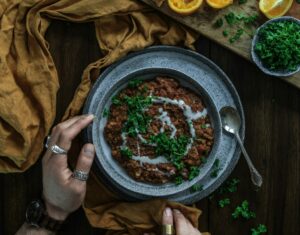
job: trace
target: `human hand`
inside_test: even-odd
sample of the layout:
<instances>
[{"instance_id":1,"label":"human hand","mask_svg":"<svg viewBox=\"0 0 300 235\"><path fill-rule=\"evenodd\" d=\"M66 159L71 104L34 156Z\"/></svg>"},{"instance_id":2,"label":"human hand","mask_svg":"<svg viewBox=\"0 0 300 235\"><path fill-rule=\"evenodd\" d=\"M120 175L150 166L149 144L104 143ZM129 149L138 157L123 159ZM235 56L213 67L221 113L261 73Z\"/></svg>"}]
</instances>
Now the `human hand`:
<instances>
[{"instance_id":1,"label":"human hand","mask_svg":"<svg viewBox=\"0 0 300 235\"><path fill-rule=\"evenodd\" d=\"M57 145L66 151L70 150L72 141L93 119L93 115L83 115L81 116L77 116L59 124L53 128L50 140L48 144L49 148L42 159L43 177L43 195L47 212L50 217L59 220L65 220L68 215L80 207L84 199L86 191L86 182L72 177L73 172L68 168L67 155L65 154L55 154L50 150L50 146ZM93 144L85 144L81 149L75 169L88 173L89 173L95 154L95 150Z\"/></svg>"},{"instance_id":2,"label":"human hand","mask_svg":"<svg viewBox=\"0 0 300 235\"><path fill-rule=\"evenodd\" d=\"M172 210L171 209L167 207L164 211L162 221L162 225L172 225L175 227L176 235L201 235L200 231L194 227L193 226L190 221L186 218L185 217L180 211L176 209Z\"/></svg>"}]
</instances>

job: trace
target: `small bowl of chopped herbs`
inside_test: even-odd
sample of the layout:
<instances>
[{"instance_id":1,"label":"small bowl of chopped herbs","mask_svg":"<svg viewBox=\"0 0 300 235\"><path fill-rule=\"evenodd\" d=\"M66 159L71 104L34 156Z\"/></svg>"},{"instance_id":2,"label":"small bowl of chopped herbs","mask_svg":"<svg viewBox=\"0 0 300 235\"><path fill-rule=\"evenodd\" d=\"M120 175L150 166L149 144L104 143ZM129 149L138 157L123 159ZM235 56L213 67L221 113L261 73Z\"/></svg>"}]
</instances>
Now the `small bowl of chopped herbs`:
<instances>
[{"instance_id":1,"label":"small bowl of chopped herbs","mask_svg":"<svg viewBox=\"0 0 300 235\"><path fill-rule=\"evenodd\" d=\"M285 77L290 76L300 71L300 20L287 16L276 18L268 21L258 28L256 32L252 42L251 54L253 60L260 69L266 74L277 77Z\"/></svg>"}]
</instances>

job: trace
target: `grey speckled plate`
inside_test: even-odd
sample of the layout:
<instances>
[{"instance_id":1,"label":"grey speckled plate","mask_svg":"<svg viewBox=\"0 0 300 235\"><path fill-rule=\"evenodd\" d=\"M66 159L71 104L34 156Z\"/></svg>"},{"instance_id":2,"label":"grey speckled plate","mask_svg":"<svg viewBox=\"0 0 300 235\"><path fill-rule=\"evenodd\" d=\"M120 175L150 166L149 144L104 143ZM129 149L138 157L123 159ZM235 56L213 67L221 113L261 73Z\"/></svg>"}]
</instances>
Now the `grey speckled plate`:
<instances>
[{"instance_id":1,"label":"grey speckled plate","mask_svg":"<svg viewBox=\"0 0 300 235\"><path fill-rule=\"evenodd\" d=\"M171 200L186 203L192 203L206 196L216 189L229 175L238 161L240 151L233 136L227 134L222 131L219 110L225 106L232 106L238 110L242 120L242 127L240 131L241 138L244 138L245 127L243 109L238 95L234 87L224 72L208 59L195 52L175 47L165 46L154 46L139 52L133 53L112 65L102 73L91 91L84 108L84 113L93 113L96 117L92 125L87 128L85 134L85 138L87 142L93 142L96 147L96 152L97 156L95 169L102 181L113 190L122 195L123 198L129 200L146 200L155 197L162 197ZM183 86L188 87L198 94L203 98L208 110L215 132L215 140L214 145L207 162L201 169L199 176L191 181L187 181L178 186L172 183L157 185L134 181L112 157L108 146L103 135L103 130L107 120L102 115L104 109L110 106L110 98L121 89L125 87L128 81L134 78L138 77L142 79L152 79L158 75L166 75L177 79ZM213 169L212 165L217 157L220 161L220 170L217 178L213 178L209 175ZM196 183L203 186L203 191L191 192L190 187Z\"/></svg>"}]
</instances>

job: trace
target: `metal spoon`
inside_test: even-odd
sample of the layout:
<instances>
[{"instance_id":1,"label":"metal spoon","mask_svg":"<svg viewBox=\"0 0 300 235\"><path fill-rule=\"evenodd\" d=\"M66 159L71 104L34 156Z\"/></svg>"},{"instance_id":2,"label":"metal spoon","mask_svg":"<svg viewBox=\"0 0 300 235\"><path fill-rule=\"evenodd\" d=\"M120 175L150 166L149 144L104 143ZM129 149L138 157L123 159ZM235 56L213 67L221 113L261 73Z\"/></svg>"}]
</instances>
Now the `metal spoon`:
<instances>
[{"instance_id":1,"label":"metal spoon","mask_svg":"<svg viewBox=\"0 0 300 235\"><path fill-rule=\"evenodd\" d=\"M241 120L237 110L231 107L227 106L228 107L223 107L220 112L221 117L222 121L222 125L224 129L225 130L230 133L234 134L239 144L247 163L251 174L251 179L254 185L261 187L263 181L262 177L256 169L253 164L251 160L244 147L239 135L239 131L241 124Z\"/></svg>"}]
</instances>

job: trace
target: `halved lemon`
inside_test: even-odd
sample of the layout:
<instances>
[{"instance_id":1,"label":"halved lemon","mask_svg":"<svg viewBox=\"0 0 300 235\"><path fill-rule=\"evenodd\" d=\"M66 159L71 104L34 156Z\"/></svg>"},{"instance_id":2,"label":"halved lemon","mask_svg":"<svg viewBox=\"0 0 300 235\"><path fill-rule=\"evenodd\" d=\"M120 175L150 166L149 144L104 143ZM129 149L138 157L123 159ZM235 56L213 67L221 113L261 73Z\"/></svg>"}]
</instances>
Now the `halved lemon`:
<instances>
[{"instance_id":1,"label":"halved lemon","mask_svg":"<svg viewBox=\"0 0 300 235\"><path fill-rule=\"evenodd\" d=\"M206 0L207 4L213 8L218 9L219 9L229 6L227 5L231 5L233 2L233 0Z\"/></svg>"},{"instance_id":2,"label":"halved lemon","mask_svg":"<svg viewBox=\"0 0 300 235\"><path fill-rule=\"evenodd\" d=\"M270 19L282 16L291 8L293 1L294 0L260 0L259 4L259 8L266 17Z\"/></svg>"},{"instance_id":3,"label":"halved lemon","mask_svg":"<svg viewBox=\"0 0 300 235\"><path fill-rule=\"evenodd\" d=\"M168 0L168 4L171 9L175 12L182 15L189 15L197 11L201 5L203 1L204 0Z\"/></svg>"}]
</instances>

